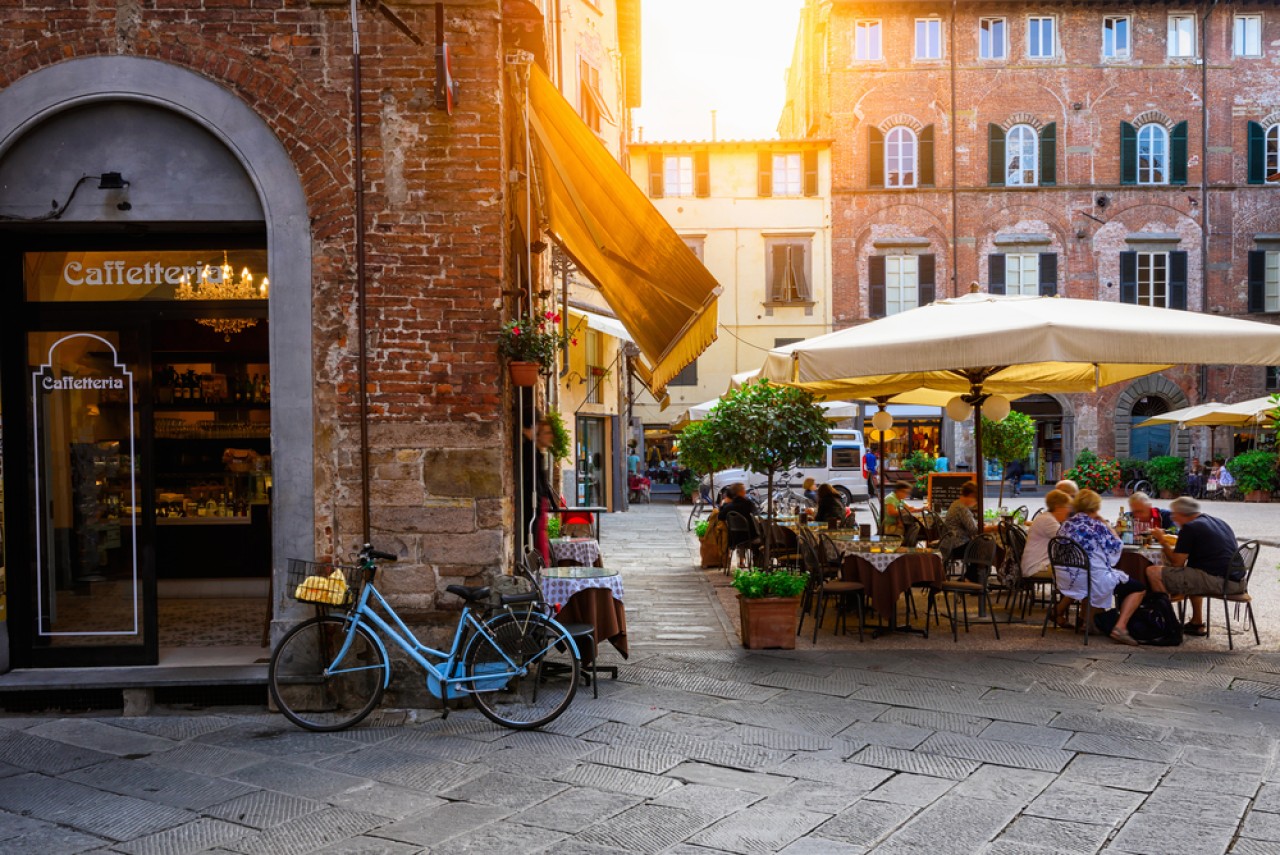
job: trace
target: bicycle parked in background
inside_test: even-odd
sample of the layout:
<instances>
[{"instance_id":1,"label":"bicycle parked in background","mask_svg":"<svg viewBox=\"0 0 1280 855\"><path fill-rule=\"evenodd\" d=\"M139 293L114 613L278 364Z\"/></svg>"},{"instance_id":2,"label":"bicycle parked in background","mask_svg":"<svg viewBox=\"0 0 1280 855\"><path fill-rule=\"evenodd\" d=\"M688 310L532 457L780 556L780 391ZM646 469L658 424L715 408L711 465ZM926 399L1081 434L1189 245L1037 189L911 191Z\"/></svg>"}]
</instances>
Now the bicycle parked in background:
<instances>
[{"instance_id":1,"label":"bicycle parked in background","mask_svg":"<svg viewBox=\"0 0 1280 855\"><path fill-rule=\"evenodd\" d=\"M450 700L469 695L478 709L495 723L515 729L534 729L555 720L571 703L579 680L579 654L574 640L564 627L538 610L536 593L498 596L495 615L478 618L475 613L490 602L491 588L450 585L445 590L465 600L449 650L441 652L420 642L374 585L378 561L395 561L395 557L364 544L352 566L291 559L288 583L291 596L324 612L337 606L342 613L322 613L291 628L272 652L269 669L269 689L282 714L299 726L312 731L335 731L357 724L377 706L391 678L391 666L382 636L386 636L426 672L427 689L444 702L444 717L448 716Z\"/></svg>"}]
</instances>

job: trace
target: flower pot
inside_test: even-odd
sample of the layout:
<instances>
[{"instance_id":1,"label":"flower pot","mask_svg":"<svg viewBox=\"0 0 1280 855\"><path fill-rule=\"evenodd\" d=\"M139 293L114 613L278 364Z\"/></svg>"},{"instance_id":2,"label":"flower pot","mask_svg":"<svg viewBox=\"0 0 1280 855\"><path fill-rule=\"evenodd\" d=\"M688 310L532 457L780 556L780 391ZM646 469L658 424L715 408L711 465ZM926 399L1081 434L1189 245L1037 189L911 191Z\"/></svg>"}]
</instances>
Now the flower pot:
<instances>
[{"instance_id":1,"label":"flower pot","mask_svg":"<svg viewBox=\"0 0 1280 855\"><path fill-rule=\"evenodd\" d=\"M800 597L788 597L744 598L739 594L740 611L743 645L749 649L795 649Z\"/></svg>"},{"instance_id":2,"label":"flower pot","mask_svg":"<svg viewBox=\"0 0 1280 855\"><path fill-rule=\"evenodd\" d=\"M1247 502L1258 503L1266 503L1271 501L1271 491L1267 490L1252 490L1247 493L1245 499Z\"/></svg>"},{"instance_id":3,"label":"flower pot","mask_svg":"<svg viewBox=\"0 0 1280 855\"><path fill-rule=\"evenodd\" d=\"M508 363L509 373L513 384L522 387L532 387L537 385L542 367L540 363L527 361L512 361Z\"/></svg>"},{"instance_id":4,"label":"flower pot","mask_svg":"<svg viewBox=\"0 0 1280 855\"><path fill-rule=\"evenodd\" d=\"M1171 499L1176 498L1179 494L1173 491L1161 489L1159 492L1159 497L1162 499Z\"/></svg>"}]
</instances>

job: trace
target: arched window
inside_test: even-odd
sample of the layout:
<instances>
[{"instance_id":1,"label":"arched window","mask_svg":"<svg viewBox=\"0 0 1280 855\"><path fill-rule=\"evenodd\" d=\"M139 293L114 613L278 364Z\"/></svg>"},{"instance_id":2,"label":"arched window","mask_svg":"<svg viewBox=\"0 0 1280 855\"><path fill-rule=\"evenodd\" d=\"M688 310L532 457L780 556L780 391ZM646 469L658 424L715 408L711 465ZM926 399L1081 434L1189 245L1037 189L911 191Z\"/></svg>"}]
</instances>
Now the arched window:
<instances>
[{"instance_id":1,"label":"arched window","mask_svg":"<svg viewBox=\"0 0 1280 855\"><path fill-rule=\"evenodd\" d=\"M1265 135L1265 179L1268 184L1280 183L1280 124L1267 128Z\"/></svg>"},{"instance_id":2,"label":"arched window","mask_svg":"<svg viewBox=\"0 0 1280 855\"><path fill-rule=\"evenodd\" d=\"M1038 184L1037 134L1035 130L1027 125L1017 125L1009 129L1006 138L1006 186L1034 186Z\"/></svg>"},{"instance_id":3,"label":"arched window","mask_svg":"<svg viewBox=\"0 0 1280 855\"><path fill-rule=\"evenodd\" d=\"M886 136L885 157L885 166L886 188L906 188L915 187L917 183L917 139L913 131L905 127L895 127Z\"/></svg>"},{"instance_id":4,"label":"arched window","mask_svg":"<svg viewBox=\"0 0 1280 855\"><path fill-rule=\"evenodd\" d=\"M1154 457L1171 454L1171 445L1172 425L1162 425L1139 427L1141 423L1154 416L1161 415L1173 409L1168 401L1162 396L1153 394L1140 398L1132 407L1130 421L1130 444L1129 457L1135 459L1148 460Z\"/></svg>"},{"instance_id":5,"label":"arched window","mask_svg":"<svg viewBox=\"0 0 1280 855\"><path fill-rule=\"evenodd\" d=\"M1138 165L1137 184L1167 184L1169 179L1169 142L1167 129L1158 124L1147 124L1140 128L1137 135Z\"/></svg>"}]
</instances>

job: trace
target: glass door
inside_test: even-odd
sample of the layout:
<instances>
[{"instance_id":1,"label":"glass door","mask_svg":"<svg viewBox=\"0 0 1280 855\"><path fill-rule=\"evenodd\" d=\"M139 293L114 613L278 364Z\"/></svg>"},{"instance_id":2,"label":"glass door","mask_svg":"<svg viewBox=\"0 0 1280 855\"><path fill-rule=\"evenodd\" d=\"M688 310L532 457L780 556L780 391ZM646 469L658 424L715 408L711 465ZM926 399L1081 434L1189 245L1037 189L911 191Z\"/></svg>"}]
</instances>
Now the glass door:
<instances>
[{"instance_id":1,"label":"glass door","mask_svg":"<svg viewBox=\"0 0 1280 855\"><path fill-rule=\"evenodd\" d=\"M606 497L604 491L604 420L596 417L578 417L577 422L577 480L578 500L579 506L604 506Z\"/></svg>"},{"instance_id":2,"label":"glass door","mask_svg":"<svg viewBox=\"0 0 1280 855\"><path fill-rule=\"evenodd\" d=\"M154 588L142 544L149 542L143 529L150 506L143 483L139 335L124 329L33 331L27 334L26 373L29 435L30 581L30 633L32 664L143 664L155 661Z\"/></svg>"}]
</instances>

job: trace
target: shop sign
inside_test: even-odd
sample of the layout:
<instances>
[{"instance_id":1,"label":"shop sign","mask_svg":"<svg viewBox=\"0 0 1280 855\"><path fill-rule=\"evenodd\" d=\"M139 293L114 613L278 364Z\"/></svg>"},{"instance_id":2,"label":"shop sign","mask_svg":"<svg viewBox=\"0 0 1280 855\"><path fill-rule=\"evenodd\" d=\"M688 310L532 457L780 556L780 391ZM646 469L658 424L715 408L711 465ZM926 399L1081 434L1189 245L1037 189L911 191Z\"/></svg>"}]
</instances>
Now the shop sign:
<instances>
[{"instance_id":1,"label":"shop sign","mask_svg":"<svg viewBox=\"0 0 1280 855\"><path fill-rule=\"evenodd\" d=\"M24 278L27 300L31 302L73 302L173 300L183 279L197 284L203 276L211 283L221 283L225 264L237 279L246 268L259 282L267 273L266 251L262 249L241 249L224 251L219 250L171 251L37 252L24 254Z\"/></svg>"}]
</instances>

